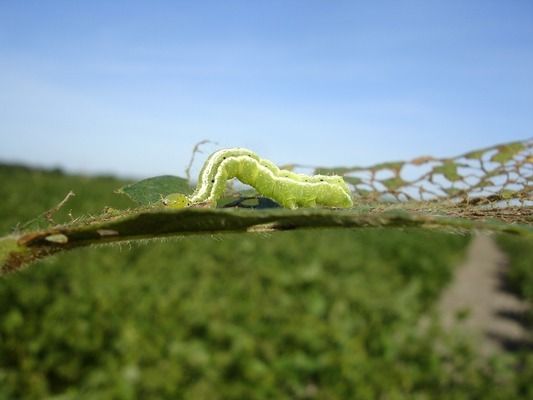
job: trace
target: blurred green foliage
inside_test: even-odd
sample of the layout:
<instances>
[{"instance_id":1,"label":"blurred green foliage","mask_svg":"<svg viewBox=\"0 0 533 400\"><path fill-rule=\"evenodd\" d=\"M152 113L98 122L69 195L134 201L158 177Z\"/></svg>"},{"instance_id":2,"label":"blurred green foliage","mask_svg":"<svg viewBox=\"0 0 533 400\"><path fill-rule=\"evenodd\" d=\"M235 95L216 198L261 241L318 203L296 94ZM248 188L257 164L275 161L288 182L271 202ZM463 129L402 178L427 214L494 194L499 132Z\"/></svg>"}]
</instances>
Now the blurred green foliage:
<instances>
[{"instance_id":1,"label":"blurred green foliage","mask_svg":"<svg viewBox=\"0 0 533 400\"><path fill-rule=\"evenodd\" d=\"M511 266L508 278L509 283L513 290L529 301L533 303L533 241L529 238L518 238L511 236L502 235L498 237L498 243L508 256Z\"/></svg>"},{"instance_id":2,"label":"blurred green foliage","mask_svg":"<svg viewBox=\"0 0 533 400\"><path fill-rule=\"evenodd\" d=\"M40 263L27 270L0 280L0 399L7 399L348 399L504 399L533 397L529 376L533 373L533 364L526 358L519 373L504 359L481 360L460 338L444 334L434 323L424 330L419 322L428 312L462 256L468 239L462 236L411 230L365 230L332 230L191 237L154 242L147 246L129 245L77 250ZM56 218L66 220L86 212L96 213L106 206L129 207L127 199L111 192L126 183L112 178L91 178L5 166L0 167L0 225L4 232L56 205L70 189L77 193Z\"/></svg>"}]
</instances>

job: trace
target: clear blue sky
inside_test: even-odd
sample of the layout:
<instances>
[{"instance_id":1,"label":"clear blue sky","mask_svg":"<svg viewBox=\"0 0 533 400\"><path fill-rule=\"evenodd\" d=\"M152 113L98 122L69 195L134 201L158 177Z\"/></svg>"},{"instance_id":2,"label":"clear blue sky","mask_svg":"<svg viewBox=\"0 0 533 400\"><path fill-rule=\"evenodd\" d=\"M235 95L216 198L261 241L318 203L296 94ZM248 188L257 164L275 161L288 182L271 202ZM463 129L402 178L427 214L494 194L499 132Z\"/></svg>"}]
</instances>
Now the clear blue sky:
<instances>
[{"instance_id":1,"label":"clear blue sky","mask_svg":"<svg viewBox=\"0 0 533 400\"><path fill-rule=\"evenodd\" d=\"M294 162L327 165L362 165L393 159L407 159L426 154L445 156L484 146L533 136L533 1L449 1L249 1L0 1L0 161L15 161L44 166L59 166L72 171L107 172L133 176L148 176L165 173L182 174L195 142L210 138L224 147L245 146L278 163Z\"/></svg>"}]
</instances>

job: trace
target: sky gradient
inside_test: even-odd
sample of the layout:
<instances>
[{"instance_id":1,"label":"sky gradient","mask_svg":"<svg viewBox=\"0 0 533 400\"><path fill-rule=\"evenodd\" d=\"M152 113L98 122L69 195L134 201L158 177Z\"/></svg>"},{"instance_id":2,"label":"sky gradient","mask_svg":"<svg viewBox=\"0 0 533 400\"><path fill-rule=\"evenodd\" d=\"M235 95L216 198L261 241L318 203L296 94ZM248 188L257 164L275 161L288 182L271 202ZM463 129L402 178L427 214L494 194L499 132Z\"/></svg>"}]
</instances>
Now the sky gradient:
<instances>
[{"instance_id":1,"label":"sky gradient","mask_svg":"<svg viewBox=\"0 0 533 400\"><path fill-rule=\"evenodd\" d=\"M139 177L167 174L183 174L194 144L203 139L215 140L220 146L206 146L207 152L223 147L247 147L276 162L321 165L367 165L375 162L413 158L420 155L451 156L479 147L533 137L533 1L526 1L289 1L84 1L7 1L0 1L0 162L18 162L88 173L109 173Z\"/></svg>"}]
</instances>

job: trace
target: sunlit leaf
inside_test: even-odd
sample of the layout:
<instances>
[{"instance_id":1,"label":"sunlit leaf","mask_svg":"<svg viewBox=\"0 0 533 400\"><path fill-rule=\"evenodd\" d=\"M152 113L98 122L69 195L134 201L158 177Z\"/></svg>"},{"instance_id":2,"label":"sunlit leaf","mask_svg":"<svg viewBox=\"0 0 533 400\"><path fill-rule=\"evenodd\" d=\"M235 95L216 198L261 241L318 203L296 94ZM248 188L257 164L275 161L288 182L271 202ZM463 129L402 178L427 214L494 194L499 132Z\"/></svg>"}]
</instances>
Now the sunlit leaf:
<instances>
[{"instance_id":1,"label":"sunlit leaf","mask_svg":"<svg viewBox=\"0 0 533 400\"><path fill-rule=\"evenodd\" d=\"M503 145L498 148L498 152L493 156L491 157L491 161L495 162L504 163L509 161L513 159L515 155L516 155L525 149L525 146L521 143L510 143L512 144Z\"/></svg>"},{"instance_id":2,"label":"sunlit leaf","mask_svg":"<svg viewBox=\"0 0 533 400\"><path fill-rule=\"evenodd\" d=\"M119 193L124 193L134 201L141 205L148 205L158 202L161 198L173 193L179 193L188 194L192 192L192 189L186 179L179 177L167 175L163 176L159 176L146 179L140 181L124 187L118 190Z\"/></svg>"},{"instance_id":3,"label":"sunlit leaf","mask_svg":"<svg viewBox=\"0 0 533 400\"><path fill-rule=\"evenodd\" d=\"M379 170L390 169L395 171L399 171L405 164L405 162L387 162L383 163L377 164L371 167L371 169L375 171Z\"/></svg>"},{"instance_id":4,"label":"sunlit leaf","mask_svg":"<svg viewBox=\"0 0 533 400\"><path fill-rule=\"evenodd\" d=\"M486 152L486 150L482 150L478 151L474 151L466 154L465 155L464 157L468 159L475 159L480 160Z\"/></svg>"},{"instance_id":5,"label":"sunlit leaf","mask_svg":"<svg viewBox=\"0 0 533 400\"><path fill-rule=\"evenodd\" d=\"M446 179L452 182L458 181L462 179L461 175L458 172L458 165L453 161L447 160L440 166L438 166L433 169L433 173L438 174L443 174Z\"/></svg>"},{"instance_id":6,"label":"sunlit leaf","mask_svg":"<svg viewBox=\"0 0 533 400\"><path fill-rule=\"evenodd\" d=\"M348 183L355 185L363 183L363 181L362 179L357 177L348 176L343 179Z\"/></svg>"},{"instance_id":7,"label":"sunlit leaf","mask_svg":"<svg viewBox=\"0 0 533 400\"><path fill-rule=\"evenodd\" d=\"M379 181L384 185L388 188L388 189L393 191L396 190L401 187L406 185L408 183L399 177L394 177L385 180Z\"/></svg>"}]
</instances>

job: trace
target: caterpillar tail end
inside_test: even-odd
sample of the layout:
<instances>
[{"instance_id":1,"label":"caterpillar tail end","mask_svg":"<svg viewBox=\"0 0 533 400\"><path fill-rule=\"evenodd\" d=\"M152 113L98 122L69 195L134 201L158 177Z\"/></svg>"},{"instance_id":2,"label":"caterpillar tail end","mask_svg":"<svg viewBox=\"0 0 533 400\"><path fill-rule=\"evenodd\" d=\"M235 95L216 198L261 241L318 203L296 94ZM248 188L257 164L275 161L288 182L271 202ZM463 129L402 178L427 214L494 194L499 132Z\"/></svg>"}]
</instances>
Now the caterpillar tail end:
<instances>
[{"instance_id":1,"label":"caterpillar tail end","mask_svg":"<svg viewBox=\"0 0 533 400\"><path fill-rule=\"evenodd\" d=\"M165 197L162 201L163 205L168 208L175 209L179 209L188 207L192 204L190 200L186 195L179 193L172 193Z\"/></svg>"}]
</instances>

